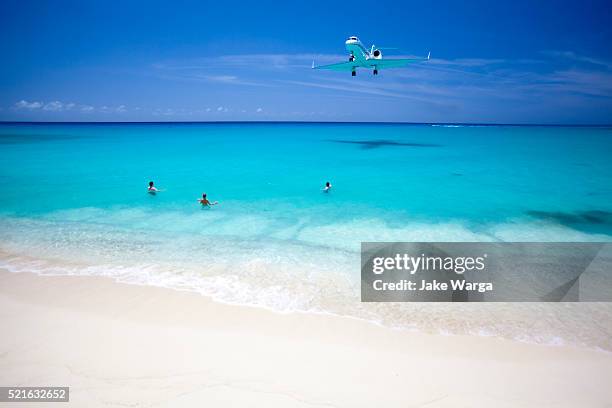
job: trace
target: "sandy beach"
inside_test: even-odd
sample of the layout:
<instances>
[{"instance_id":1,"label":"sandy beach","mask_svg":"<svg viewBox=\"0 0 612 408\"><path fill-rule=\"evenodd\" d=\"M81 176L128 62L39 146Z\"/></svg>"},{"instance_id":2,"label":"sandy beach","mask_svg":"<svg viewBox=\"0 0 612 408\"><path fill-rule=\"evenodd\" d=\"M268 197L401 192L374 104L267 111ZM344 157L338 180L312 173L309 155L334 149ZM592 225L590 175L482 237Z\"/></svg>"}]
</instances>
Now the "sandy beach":
<instances>
[{"instance_id":1,"label":"sandy beach","mask_svg":"<svg viewBox=\"0 0 612 408\"><path fill-rule=\"evenodd\" d=\"M543 346L485 337L431 335L390 329L349 318L301 313L281 314L262 309L216 303L198 294L167 289L123 284L99 277L45 277L27 273L12 273L1 271L0 276L0 384L19 386L70 386L70 406L81 407L164 407L194 406L339 407L492 407L604 407L612 403L612 354L579 348Z\"/></svg>"}]
</instances>

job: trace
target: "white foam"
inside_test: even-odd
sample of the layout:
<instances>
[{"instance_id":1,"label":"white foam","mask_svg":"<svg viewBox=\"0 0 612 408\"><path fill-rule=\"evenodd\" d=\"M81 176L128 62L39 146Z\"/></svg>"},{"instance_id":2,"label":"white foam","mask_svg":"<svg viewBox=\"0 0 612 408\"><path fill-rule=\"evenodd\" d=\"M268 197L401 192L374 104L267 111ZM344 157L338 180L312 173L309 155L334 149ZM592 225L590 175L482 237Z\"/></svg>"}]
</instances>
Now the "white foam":
<instances>
[{"instance_id":1,"label":"white foam","mask_svg":"<svg viewBox=\"0 0 612 408\"><path fill-rule=\"evenodd\" d=\"M419 330L447 335L464 334L501 337L547 345L570 344L612 350L611 336L597 322L612 319L612 305L608 304L369 304L359 302L359 241L484 241L497 240L526 241L551 240L603 240L600 236L583 234L557 225L514 221L471 229L459 221L431 224L418 221L395 227L380 219L357 219L320 225L301 220L298 225L289 223L273 229L279 223L250 215L231 220L222 215L211 217L199 213L188 218L195 226L176 225L173 220L181 217L180 211L161 215L162 224L174 227L160 230L142 227L151 216L145 209L115 209L108 211L92 208L78 211L63 211L38 219L4 217L0 221L0 267L15 272L34 272L47 275L82 275L105 276L125 283L157 286L197 292L221 302L261 307L280 312L328 313L358 318L402 330ZM201 233L202 223L215 228L216 234ZM121 229L118 224L132 227ZM235 234L242 229L245 235Z\"/></svg>"}]
</instances>

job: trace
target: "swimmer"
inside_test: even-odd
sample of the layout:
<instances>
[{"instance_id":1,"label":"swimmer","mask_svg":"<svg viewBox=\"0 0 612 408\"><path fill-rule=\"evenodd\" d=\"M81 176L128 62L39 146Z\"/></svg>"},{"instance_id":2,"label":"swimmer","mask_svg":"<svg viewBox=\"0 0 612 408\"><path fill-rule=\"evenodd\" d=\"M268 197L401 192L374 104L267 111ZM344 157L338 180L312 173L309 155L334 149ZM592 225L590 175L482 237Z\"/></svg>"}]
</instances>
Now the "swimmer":
<instances>
[{"instance_id":1,"label":"swimmer","mask_svg":"<svg viewBox=\"0 0 612 408\"><path fill-rule=\"evenodd\" d=\"M149 193L154 194L157 192L161 191L159 190L154 186L154 182L152 181L149 182L148 191Z\"/></svg>"},{"instance_id":2,"label":"swimmer","mask_svg":"<svg viewBox=\"0 0 612 408\"><path fill-rule=\"evenodd\" d=\"M197 200L204 206L208 206L209 207L213 205L217 205L219 201L211 202L207 199L207 194L205 193L203 193L202 198Z\"/></svg>"},{"instance_id":3,"label":"swimmer","mask_svg":"<svg viewBox=\"0 0 612 408\"><path fill-rule=\"evenodd\" d=\"M326 182L324 189L323 187L323 192L329 192L332 187L331 183L329 182L330 181Z\"/></svg>"}]
</instances>

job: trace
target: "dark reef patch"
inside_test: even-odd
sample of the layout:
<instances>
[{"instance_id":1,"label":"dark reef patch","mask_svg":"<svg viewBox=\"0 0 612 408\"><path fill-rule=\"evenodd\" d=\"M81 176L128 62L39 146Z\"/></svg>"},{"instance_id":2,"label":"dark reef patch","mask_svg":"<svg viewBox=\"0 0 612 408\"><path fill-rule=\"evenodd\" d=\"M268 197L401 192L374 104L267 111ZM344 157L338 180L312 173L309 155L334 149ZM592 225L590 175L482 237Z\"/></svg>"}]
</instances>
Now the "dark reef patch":
<instances>
[{"instance_id":1,"label":"dark reef patch","mask_svg":"<svg viewBox=\"0 0 612 408\"><path fill-rule=\"evenodd\" d=\"M539 211L534 210L525 212L530 216L541 219L548 220L579 230L590 232L596 232L612 234L612 212L603 210L594 210L570 212L552 211Z\"/></svg>"},{"instance_id":2,"label":"dark reef patch","mask_svg":"<svg viewBox=\"0 0 612 408\"><path fill-rule=\"evenodd\" d=\"M441 147L441 145L435 144L422 143L408 142L401 142L385 140L330 140L330 142L346 144L352 144L359 145L363 149L369 150L384 147Z\"/></svg>"}]
</instances>

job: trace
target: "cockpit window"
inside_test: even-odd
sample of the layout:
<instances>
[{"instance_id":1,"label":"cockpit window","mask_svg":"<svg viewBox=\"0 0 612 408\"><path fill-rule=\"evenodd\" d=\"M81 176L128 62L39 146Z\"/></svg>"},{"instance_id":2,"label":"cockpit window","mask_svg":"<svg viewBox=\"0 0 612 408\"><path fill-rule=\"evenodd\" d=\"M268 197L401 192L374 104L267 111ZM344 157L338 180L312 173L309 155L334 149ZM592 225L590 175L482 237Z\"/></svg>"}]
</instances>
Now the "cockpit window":
<instances>
[{"instance_id":1,"label":"cockpit window","mask_svg":"<svg viewBox=\"0 0 612 408\"><path fill-rule=\"evenodd\" d=\"M348 40L358 40L358 38L353 36L348 38L350 39Z\"/></svg>"}]
</instances>

